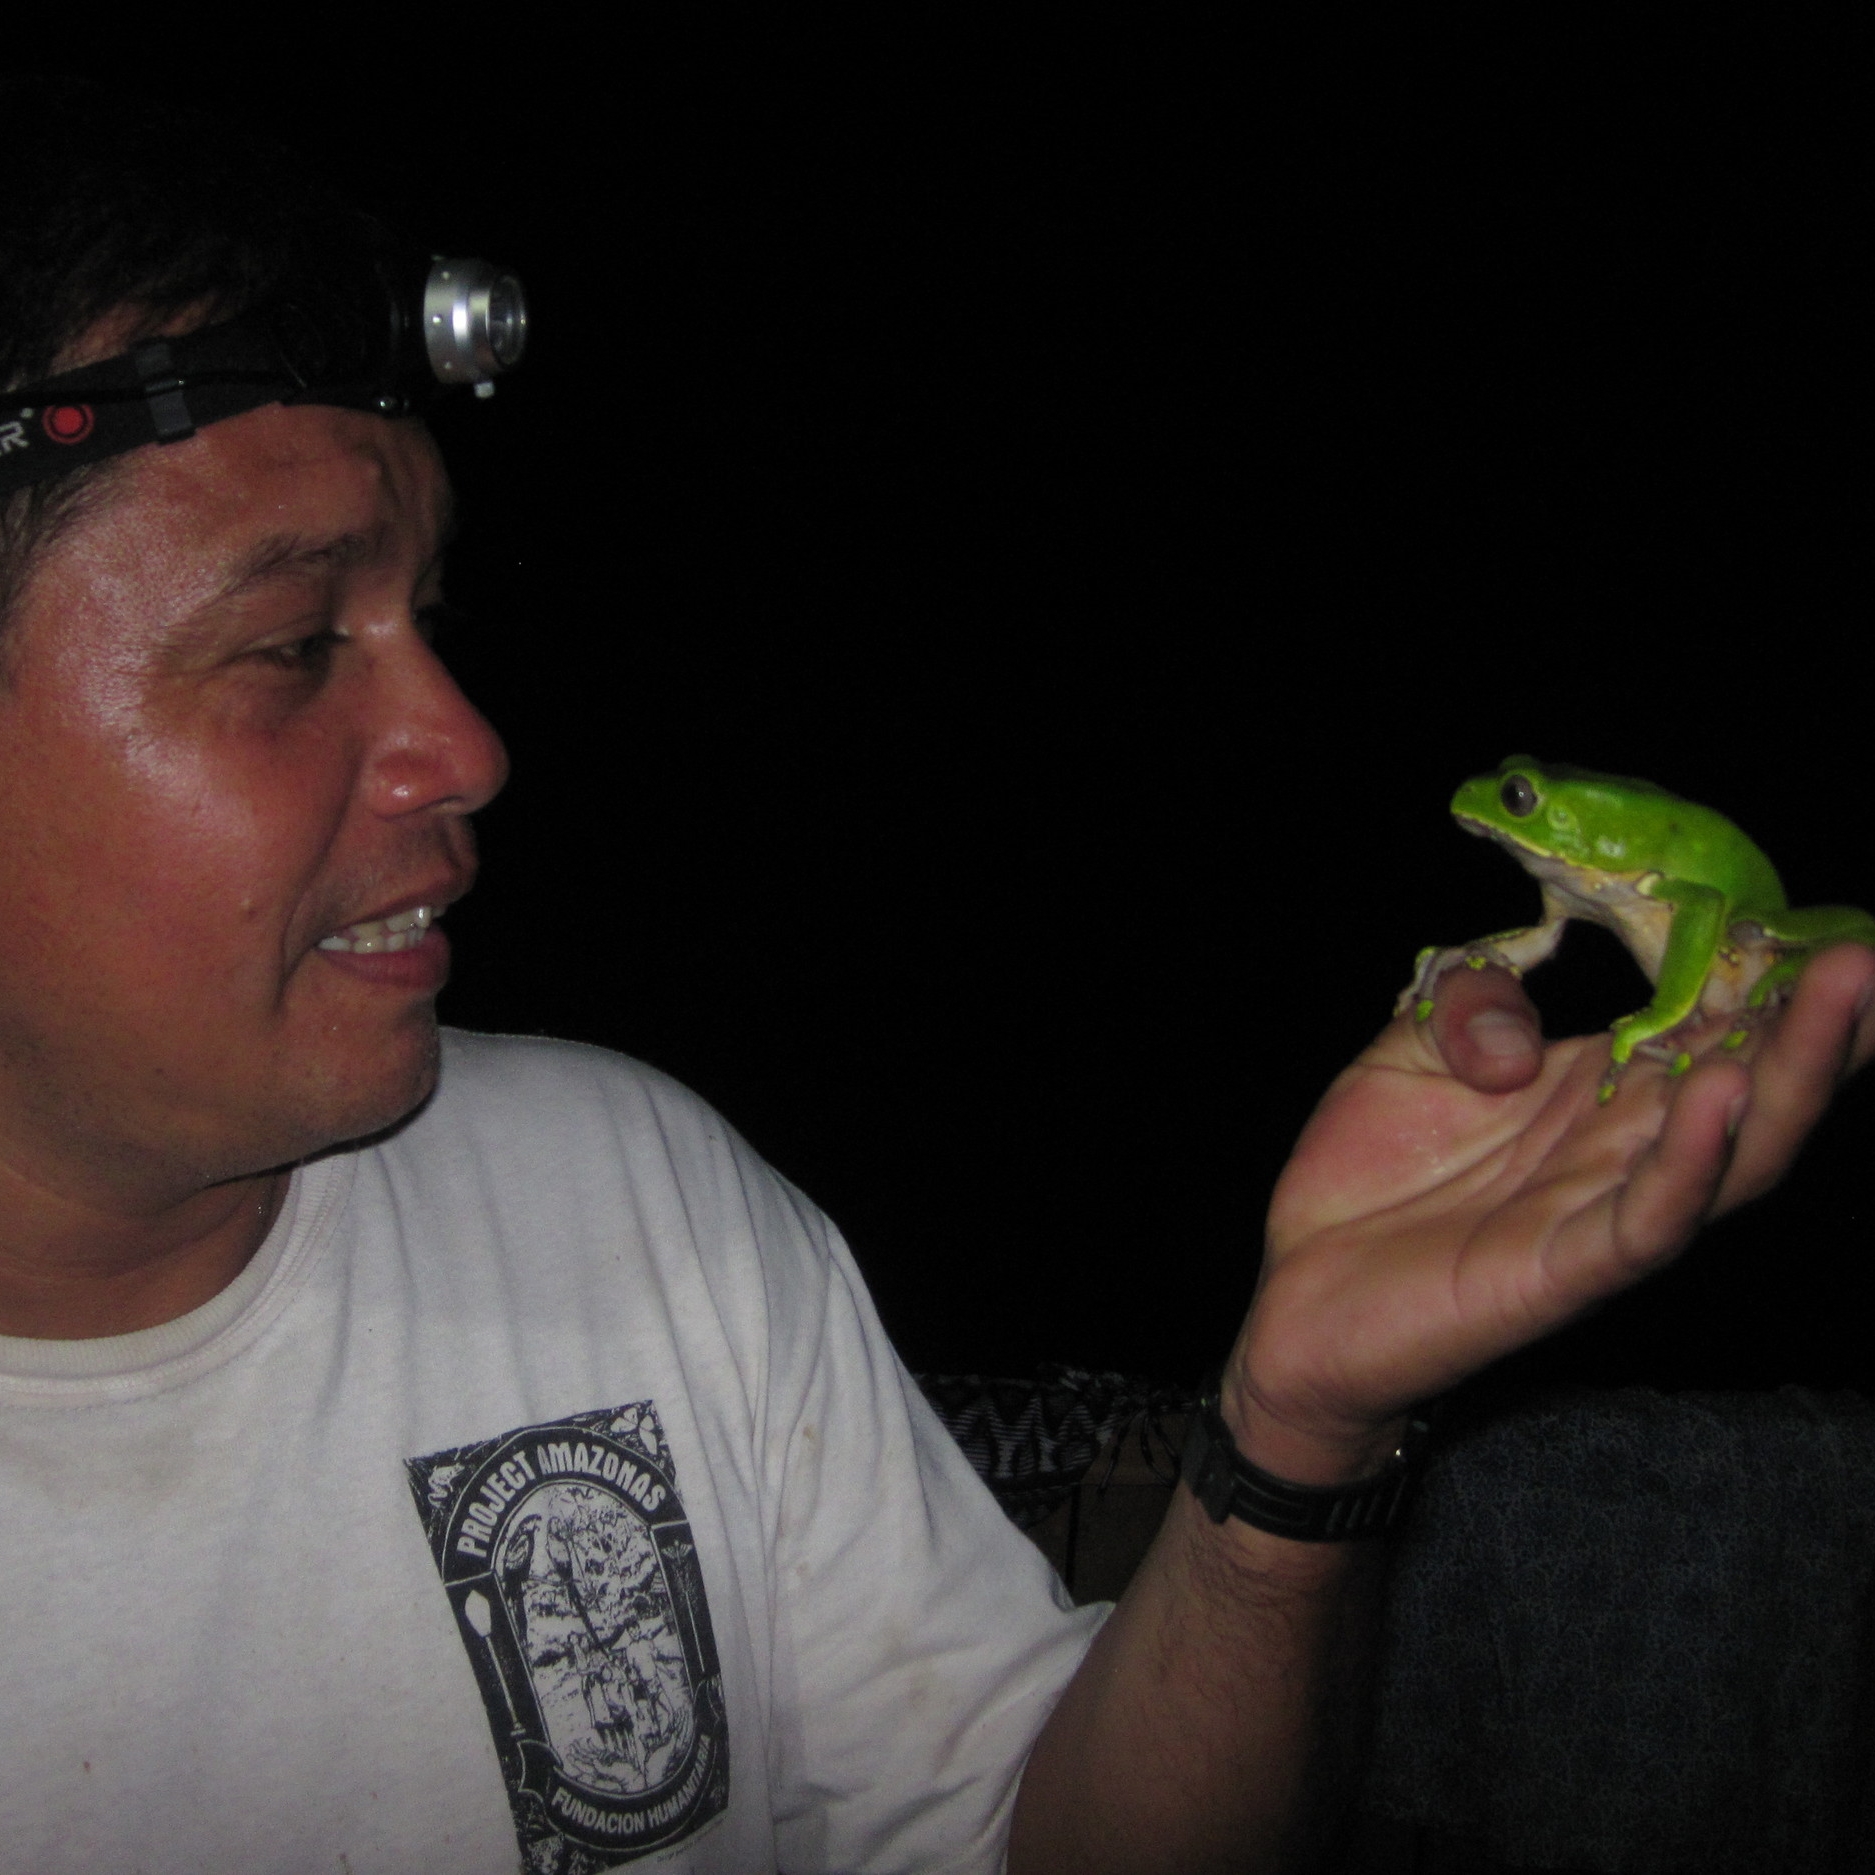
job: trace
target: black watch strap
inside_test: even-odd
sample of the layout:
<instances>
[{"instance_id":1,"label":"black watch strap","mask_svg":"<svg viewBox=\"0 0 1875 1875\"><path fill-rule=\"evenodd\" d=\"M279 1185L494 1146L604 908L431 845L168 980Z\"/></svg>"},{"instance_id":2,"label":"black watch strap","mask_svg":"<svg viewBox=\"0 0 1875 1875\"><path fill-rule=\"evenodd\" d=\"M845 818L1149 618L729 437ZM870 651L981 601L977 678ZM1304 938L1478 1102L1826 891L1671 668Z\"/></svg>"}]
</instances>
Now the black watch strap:
<instances>
[{"instance_id":1,"label":"black watch strap","mask_svg":"<svg viewBox=\"0 0 1875 1875\"><path fill-rule=\"evenodd\" d=\"M1304 1541L1339 1541L1382 1535L1404 1515L1430 1429L1426 1420L1415 1417L1394 1457L1374 1477L1345 1486L1312 1487L1293 1484L1260 1469L1242 1456L1220 1415L1214 1390L1202 1396L1191 1418L1181 1460L1181 1473L1214 1523L1232 1515L1266 1532Z\"/></svg>"}]
</instances>

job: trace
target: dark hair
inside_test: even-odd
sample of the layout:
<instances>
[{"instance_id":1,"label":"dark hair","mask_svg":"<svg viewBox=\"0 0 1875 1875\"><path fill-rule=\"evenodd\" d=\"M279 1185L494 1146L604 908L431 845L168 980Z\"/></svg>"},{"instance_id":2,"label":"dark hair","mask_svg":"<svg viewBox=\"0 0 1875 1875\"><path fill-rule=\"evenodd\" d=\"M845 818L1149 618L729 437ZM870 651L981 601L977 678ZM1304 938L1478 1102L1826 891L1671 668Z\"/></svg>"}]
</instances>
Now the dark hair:
<instances>
[{"instance_id":1,"label":"dark hair","mask_svg":"<svg viewBox=\"0 0 1875 1875\"><path fill-rule=\"evenodd\" d=\"M230 318L256 305L337 244L354 249L369 223L313 179L288 152L235 133L213 119L150 106L139 94L79 78L40 75L0 83L0 122L7 126L8 152L0 187L0 390L18 390L67 366L85 339L108 315L129 314L128 346L186 316L190 328ZM103 494L123 463L119 457L45 481L0 500L0 634L24 587L35 556Z\"/></svg>"}]
</instances>

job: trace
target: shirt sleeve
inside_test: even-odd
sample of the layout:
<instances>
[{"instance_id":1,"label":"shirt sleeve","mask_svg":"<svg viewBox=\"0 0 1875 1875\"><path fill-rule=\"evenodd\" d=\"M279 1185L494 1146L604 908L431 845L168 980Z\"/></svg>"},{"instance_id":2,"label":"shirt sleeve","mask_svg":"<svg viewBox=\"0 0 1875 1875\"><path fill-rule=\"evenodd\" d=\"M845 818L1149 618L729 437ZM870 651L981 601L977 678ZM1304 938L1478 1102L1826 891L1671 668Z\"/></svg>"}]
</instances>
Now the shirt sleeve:
<instances>
[{"instance_id":1,"label":"shirt sleeve","mask_svg":"<svg viewBox=\"0 0 1875 1875\"><path fill-rule=\"evenodd\" d=\"M771 1794L781 1865L788 1875L993 1874L1002 1868L1015 1791L1030 1747L1109 1609L1106 1603L1075 1609L1047 1559L1005 1516L895 1355L845 1244L820 1216L824 1292L817 1338L790 1379L784 1360L772 1376L787 1394L770 1400L768 1461L781 1504L776 1545Z\"/></svg>"}]
</instances>

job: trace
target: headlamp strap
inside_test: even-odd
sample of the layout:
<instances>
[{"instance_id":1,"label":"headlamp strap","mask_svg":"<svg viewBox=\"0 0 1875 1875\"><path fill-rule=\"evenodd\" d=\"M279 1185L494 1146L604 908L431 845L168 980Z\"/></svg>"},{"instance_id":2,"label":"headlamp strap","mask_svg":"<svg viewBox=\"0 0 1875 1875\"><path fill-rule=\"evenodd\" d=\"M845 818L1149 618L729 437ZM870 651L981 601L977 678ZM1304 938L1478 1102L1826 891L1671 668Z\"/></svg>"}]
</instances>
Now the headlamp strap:
<instances>
[{"instance_id":1,"label":"headlamp strap","mask_svg":"<svg viewBox=\"0 0 1875 1875\"><path fill-rule=\"evenodd\" d=\"M169 443L184 440L194 435L196 427L186 402L184 381L177 373L169 343L159 339L134 347L130 353L131 369L142 381L142 392L148 406L150 419L158 442Z\"/></svg>"},{"instance_id":2,"label":"headlamp strap","mask_svg":"<svg viewBox=\"0 0 1875 1875\"><path fill-rule=\"evenodd\" d=\"M0 391L0 497L141 447L185 441L206 426L274 402L337 406L395 419L411 415L447 386L469 384L486 396L496 376L517 364L526 341L526 307L518 280L480 260L432 256L427 267L376 229L368 246L319 279L296 275L240 315L197 332L137 342L120 354L24 387Z\"/></svg>"},{"instance_id":3,"label":"headlamp strap","mask_svg":"<svg viewBox=\"0 0 1875 1875\"><path fill-rule=\"evenodd\" d=\"M201 427L270 403L307 397L306 379L267 328L253 321L238 319L179 338L151 340L113 357L0 397L0 497L36 482L152 442L171 443L188 439ZM320 388L317 399L375 408L369 386Z\"/></svg>"}]
</instances>

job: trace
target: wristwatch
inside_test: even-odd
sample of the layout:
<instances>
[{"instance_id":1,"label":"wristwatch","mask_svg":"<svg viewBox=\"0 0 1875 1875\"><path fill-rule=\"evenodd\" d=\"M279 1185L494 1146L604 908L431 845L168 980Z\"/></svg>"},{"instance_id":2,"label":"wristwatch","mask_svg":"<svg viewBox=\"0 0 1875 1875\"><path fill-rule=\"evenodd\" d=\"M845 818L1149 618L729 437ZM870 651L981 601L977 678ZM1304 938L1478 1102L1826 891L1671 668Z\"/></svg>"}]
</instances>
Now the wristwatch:
<instances>
[{"instance_id":1,"label":"wristwatch","mask_svg":"<svg viewBox=\"0 0 1875 1875\"><path fill-rule=\"evenodd\" d=\"M1421 1467L1430 1428L1426 1418L1413 1418L1398 1450L1378 1474L1350 1485L1317 1487L1297 1485L1268 1474L1242 1456L1218 1410L1218 1391L1214 1386L1201 1397L1192 1415L1179 1470L1214 1523L1232 1515L1264 1531L1302 1541L1341 1541L1382 1535L1401 1521Z\"/></svg>"}]
</instances>

